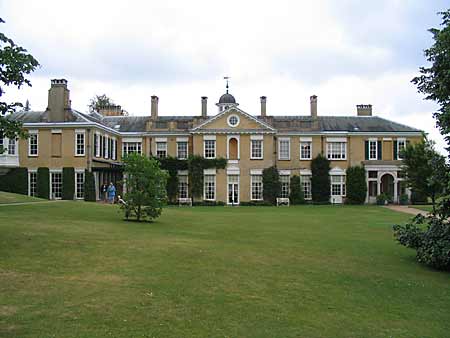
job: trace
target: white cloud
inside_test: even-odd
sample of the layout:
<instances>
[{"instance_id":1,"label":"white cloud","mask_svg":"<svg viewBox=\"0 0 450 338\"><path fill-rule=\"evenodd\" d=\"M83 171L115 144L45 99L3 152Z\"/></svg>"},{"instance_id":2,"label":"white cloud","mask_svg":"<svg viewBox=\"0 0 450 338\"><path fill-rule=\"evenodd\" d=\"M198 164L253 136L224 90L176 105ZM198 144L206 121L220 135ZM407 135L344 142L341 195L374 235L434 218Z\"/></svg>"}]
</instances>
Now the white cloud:
<instances>
[{"instance_id":1,"label":"white cloud","mask_svg":"<svg viewBox=\"0 0 450 338\"><path fill-rule=\"evenodd\" d=\"M106 93L132 114L149 114L151 94L160 96L160 114L200 114L200 95L209 96L209 113L215 112L215 103L224 90L223 75L231 75L231 90L245 110L255 114L259 112L259 95L268 96L268 111L272 114L307 114L309 110L309 95L319 94L319 113L326 115L355 115L355 104L373 103L375 114L425 130L434 138L439 138L430 114L437 107L422 100L410 81L423 61L422 52L431 42L427 28L438 25L440 19L435 13L443 8L445 1L435 1L434 6L420 1L379 1L375 4L351 0L339 1L261 1L257 2L230 0L226 2L193 0L147 1L37 1L16 0L0 3L0 10L6 22L3 26L5 33L30 50L43 65L32 77L33 87L20 90L8 89L7 98L24 102L28 97L34 109L45 109L50 78L66 77L69 81L73 108L85 110L90 98L96 94ZM439 149L443 149L443 142L439 140Z\"/></svg>"}]
</instances>

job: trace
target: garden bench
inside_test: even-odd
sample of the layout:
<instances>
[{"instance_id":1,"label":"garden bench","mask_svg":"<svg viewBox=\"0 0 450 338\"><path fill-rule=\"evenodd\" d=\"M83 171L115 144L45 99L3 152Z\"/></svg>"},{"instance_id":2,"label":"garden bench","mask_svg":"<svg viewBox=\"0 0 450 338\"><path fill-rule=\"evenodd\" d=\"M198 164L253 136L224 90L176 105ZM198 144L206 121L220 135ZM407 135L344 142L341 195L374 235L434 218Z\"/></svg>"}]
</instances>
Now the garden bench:
<instances>
[{"instance_id":1,"label":"garden bench","mask_svg":"<svg viewBox=\"0 0 450 338\"><path fill-rule=\"evenodd\" d=\"M278 206L283 205L290 206L290 202L289 198L278 198L276 199L277 205Z\"/></svg>"},{"instance_id":2,"label":"garden bench","mask_svg":"<svg viewBox=\"0 0 450 338\"><path fill-rule=\"evenodd\" d=\"M179 206L186 205L192 206L192 198L180 198L178 199L179 205Z\"/></svg>"}]
</instances>

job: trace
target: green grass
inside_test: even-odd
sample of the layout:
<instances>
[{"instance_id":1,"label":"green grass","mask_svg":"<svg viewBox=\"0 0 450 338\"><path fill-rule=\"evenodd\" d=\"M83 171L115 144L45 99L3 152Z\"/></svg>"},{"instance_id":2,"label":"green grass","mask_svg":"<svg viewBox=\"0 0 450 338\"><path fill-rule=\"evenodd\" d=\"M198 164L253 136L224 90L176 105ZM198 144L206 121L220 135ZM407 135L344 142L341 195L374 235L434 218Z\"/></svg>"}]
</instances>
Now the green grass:
<instances>
[{"instance_id":1,"label":"green grass","mask_svg":"<svg viewBox=\"0 0 450 338\"><path fill-rule=\"evenodd\" d=\"M432 210L432 205L411 205L410 207L412 208L419 209L424 211L431 212Z\"/></svg>"},{"instance_id":2,"label":"green grass","mask_svg":"<svg viewBox=\"0 0 450 338\"><path fill-rule=\"evenodd\" d=\"M123 222L115 206L73 202L65 203L19 205L0 208L0 337L74 337L81 338L104 337L269 337L398 338L407 337L446 338L450 331L450 274L429 269L415 262L413 251L396 244L392 237L391 224L408 220L408 215L373 206L305 206L285 208L257 207L227 208L223 207L167 208L155 224Z\"/></svg>"},{"instance_id":3,"label":"green grass","mask_svg":"<svg viewBox=\"0 0 450 338\"><path fill-rule=\"evenodd\" d=\"M43 199L32 197L25 195L11 193L0 191L0 204L17 203L33 202L44 201Z\"/></svg>"}]
</instances>

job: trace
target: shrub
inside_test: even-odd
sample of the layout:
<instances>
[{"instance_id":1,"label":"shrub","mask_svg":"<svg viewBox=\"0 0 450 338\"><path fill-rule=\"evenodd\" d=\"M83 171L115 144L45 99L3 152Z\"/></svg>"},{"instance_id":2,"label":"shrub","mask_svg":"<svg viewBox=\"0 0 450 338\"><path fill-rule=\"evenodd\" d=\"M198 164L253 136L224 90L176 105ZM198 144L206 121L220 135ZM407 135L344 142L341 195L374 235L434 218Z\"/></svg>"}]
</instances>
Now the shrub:
<instances>
[{"instance_id":1,"label":"shrub","mask_svg":"<svg viewBox=\"0 0 450 338\"><path fill-rule=\"evenodd\" d=\"M366 177L365 169L361 166L355 166L349 167L346 171L346 189L347 187L346 196L346 203L351 204L364 204L366 198L367 190L366 180L365 175Z\"/></svg>"},{"instance_id":2,"label":"shrub","mask_svg":"<svg viewBox=\"0 0 450 338\"><path fill-rule=\"evenodd\" d=\"M280 196L281 190L281 184L279 178L279 174L277 168L273 166L263 170L263 200L274 205L276 204L276 198Z\"/></svg>"},{"instance_id":3,"label":"shrub","mask_svg":"<svg viewBox=\"0 0 450 338\"><path fill-rule=\"evenodd\" d=\"M393 225L394 236L399 243L405 246L416 250L416 257L419 262L437 269L450 271L450 224L448 220L434 215L426 217L418 215L405 225ZM426 224L426 230L423 229Z\"/></svg>"},{"instance_id":4,"label":"shrub","mask_svg":"<svg viewBox=\"0 0 450 338\"><path fill-rule=\"evenodd\" d=\"M14 193L26 195L28 194L28 172L27 168L20 167L11 169L4 175L0 177L0 191L4 191Z\"/></svg>"},{"instance_id":5,"label":"shrub","mask_svg":"<svg viewBox=\"0 0 450 338\"><path fill-rule=\"evenodd\" d=\"M311 181L311 185L312 199L314 203L329 203L330 199L330 179L329 175L330 167L330 161L320 154L312 160L311 165L312 176Z\"/></svg>"},{"instance_id":6,"label":"shrub","mask_svg":"<svg viewBox=\"0 0 450 338\"><path fill-rule=\"evenodd\" d=\"M46 199L50 199L50 178L49 169L44 167L41 167L37 169L37 185L36 183L37 195L38 197Z\"/></svg>"},{"instance_id":7,"label":"shrub","mask_svg":"<svg viewBox=\"0 0 450 338\"><path fill-rule=\"evenodd\" d=\"M225 202L221 201L213 201L203 200L205 201L201 201L193 202L193 206L225 206L226 204Z\"/></svg>"},{"instance_id":8,"label":"shrub","mask_svg":"<svg viewBox=\"0 0 450 338\"><path fill-rule=\"evenodd\" d=\"M407 194L402 194L401 196L400 194L399 201L400 205L405 205L409 204L409 198Z\"/></svg>"},{"instance_id":9,"label":"shrub","mask_svg":"<svg viewBox=\"0 0 450 338\"><path fill-rule=\"evenodd\" d=\"M291 177L290 182L290 190L291 188L289 199L290 197L290 203L294 205L299 204L304 204L305 202L303 191L301 183L300 177L296 175L295 175Z\"/></svg>"},{"instance_id":10,"label":"shrub","mask_svg":"<svg viewBox=\"0 0 450 338\"><path fill-rule=\"evenodd\" d=\"M87 201L95 202L96 200L95 183L94 174L90 171L86 169L85 171L84 190L84 200Z\"/></svg>"},{"instance_id":11,"label":"shrub","mask_svg":"<svg viewBox=\"0 0 450 338\"><path fill-rule=\"evenodd\" d=\"M62 199L65 200L72 200L74 199L75 191L75 172L73 167L65 167L63 168L62 179L63 179L62 186Z\"/></svg>"},{"instance_id":12,"label":"shrub","mask_svg":"<svg viewBox=\"0 0 450 338\"><path fill-rule=\"evenodd\" d=\"M389 194L383 193L376 197L376 203L379 205L384 205L388 203L392 203L393 202L392 198Z\"/></svg>"},{"instance_id":13,"label":"shrub","mask_svg":"<svg viewBox=\"0 0 450 338\"><path fill-rule=\"evenodd\" d=\"M411 203L414 204L424 204L428 203L428 196L425 194L416 190L412 190L411 195Z\"/></svg>"}]
</instances>

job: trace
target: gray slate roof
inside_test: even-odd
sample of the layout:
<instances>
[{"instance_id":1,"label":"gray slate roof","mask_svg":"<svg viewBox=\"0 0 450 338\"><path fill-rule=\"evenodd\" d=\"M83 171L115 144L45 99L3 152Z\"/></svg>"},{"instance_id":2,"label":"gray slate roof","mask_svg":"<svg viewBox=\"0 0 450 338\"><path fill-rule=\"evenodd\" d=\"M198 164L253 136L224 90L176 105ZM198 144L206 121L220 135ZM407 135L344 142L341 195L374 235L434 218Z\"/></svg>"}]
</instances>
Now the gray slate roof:
<instances>
[{"instance_id":1,"label":"gray slate roof","mask_svg":"<svg viewBox=\"0 0 450 338\"><path fill-rule=\"evenodd\" d=\"M271 116L263 117L257 116L257 118L272 126L277 130L281 132L287 132L294 131L298 132L325 131L360 132L419 132L421 130L375 116L318 116L317 121L313 121L310 116ZM101 124L105 126L121 132L146 132L146 123L150 120L150 115L140 116L115 116L105 117L97 113L91 114L86 114L73 110L65 112L69 122L87 122L86 120ZM47 117L47 111L21 111L6 117L9 119L16 120L26 123L43 123L48 122ZM186 122L191 126L195 118L199 118L199 116L159 116L157 121L166 122L172 121L179 122ZM153 129L152 132L158 132L158 130ZM225 130L218 130L215 132L222 132ZM185 131L189 131L188 127Z\"/></svg>"}]
</instances>

